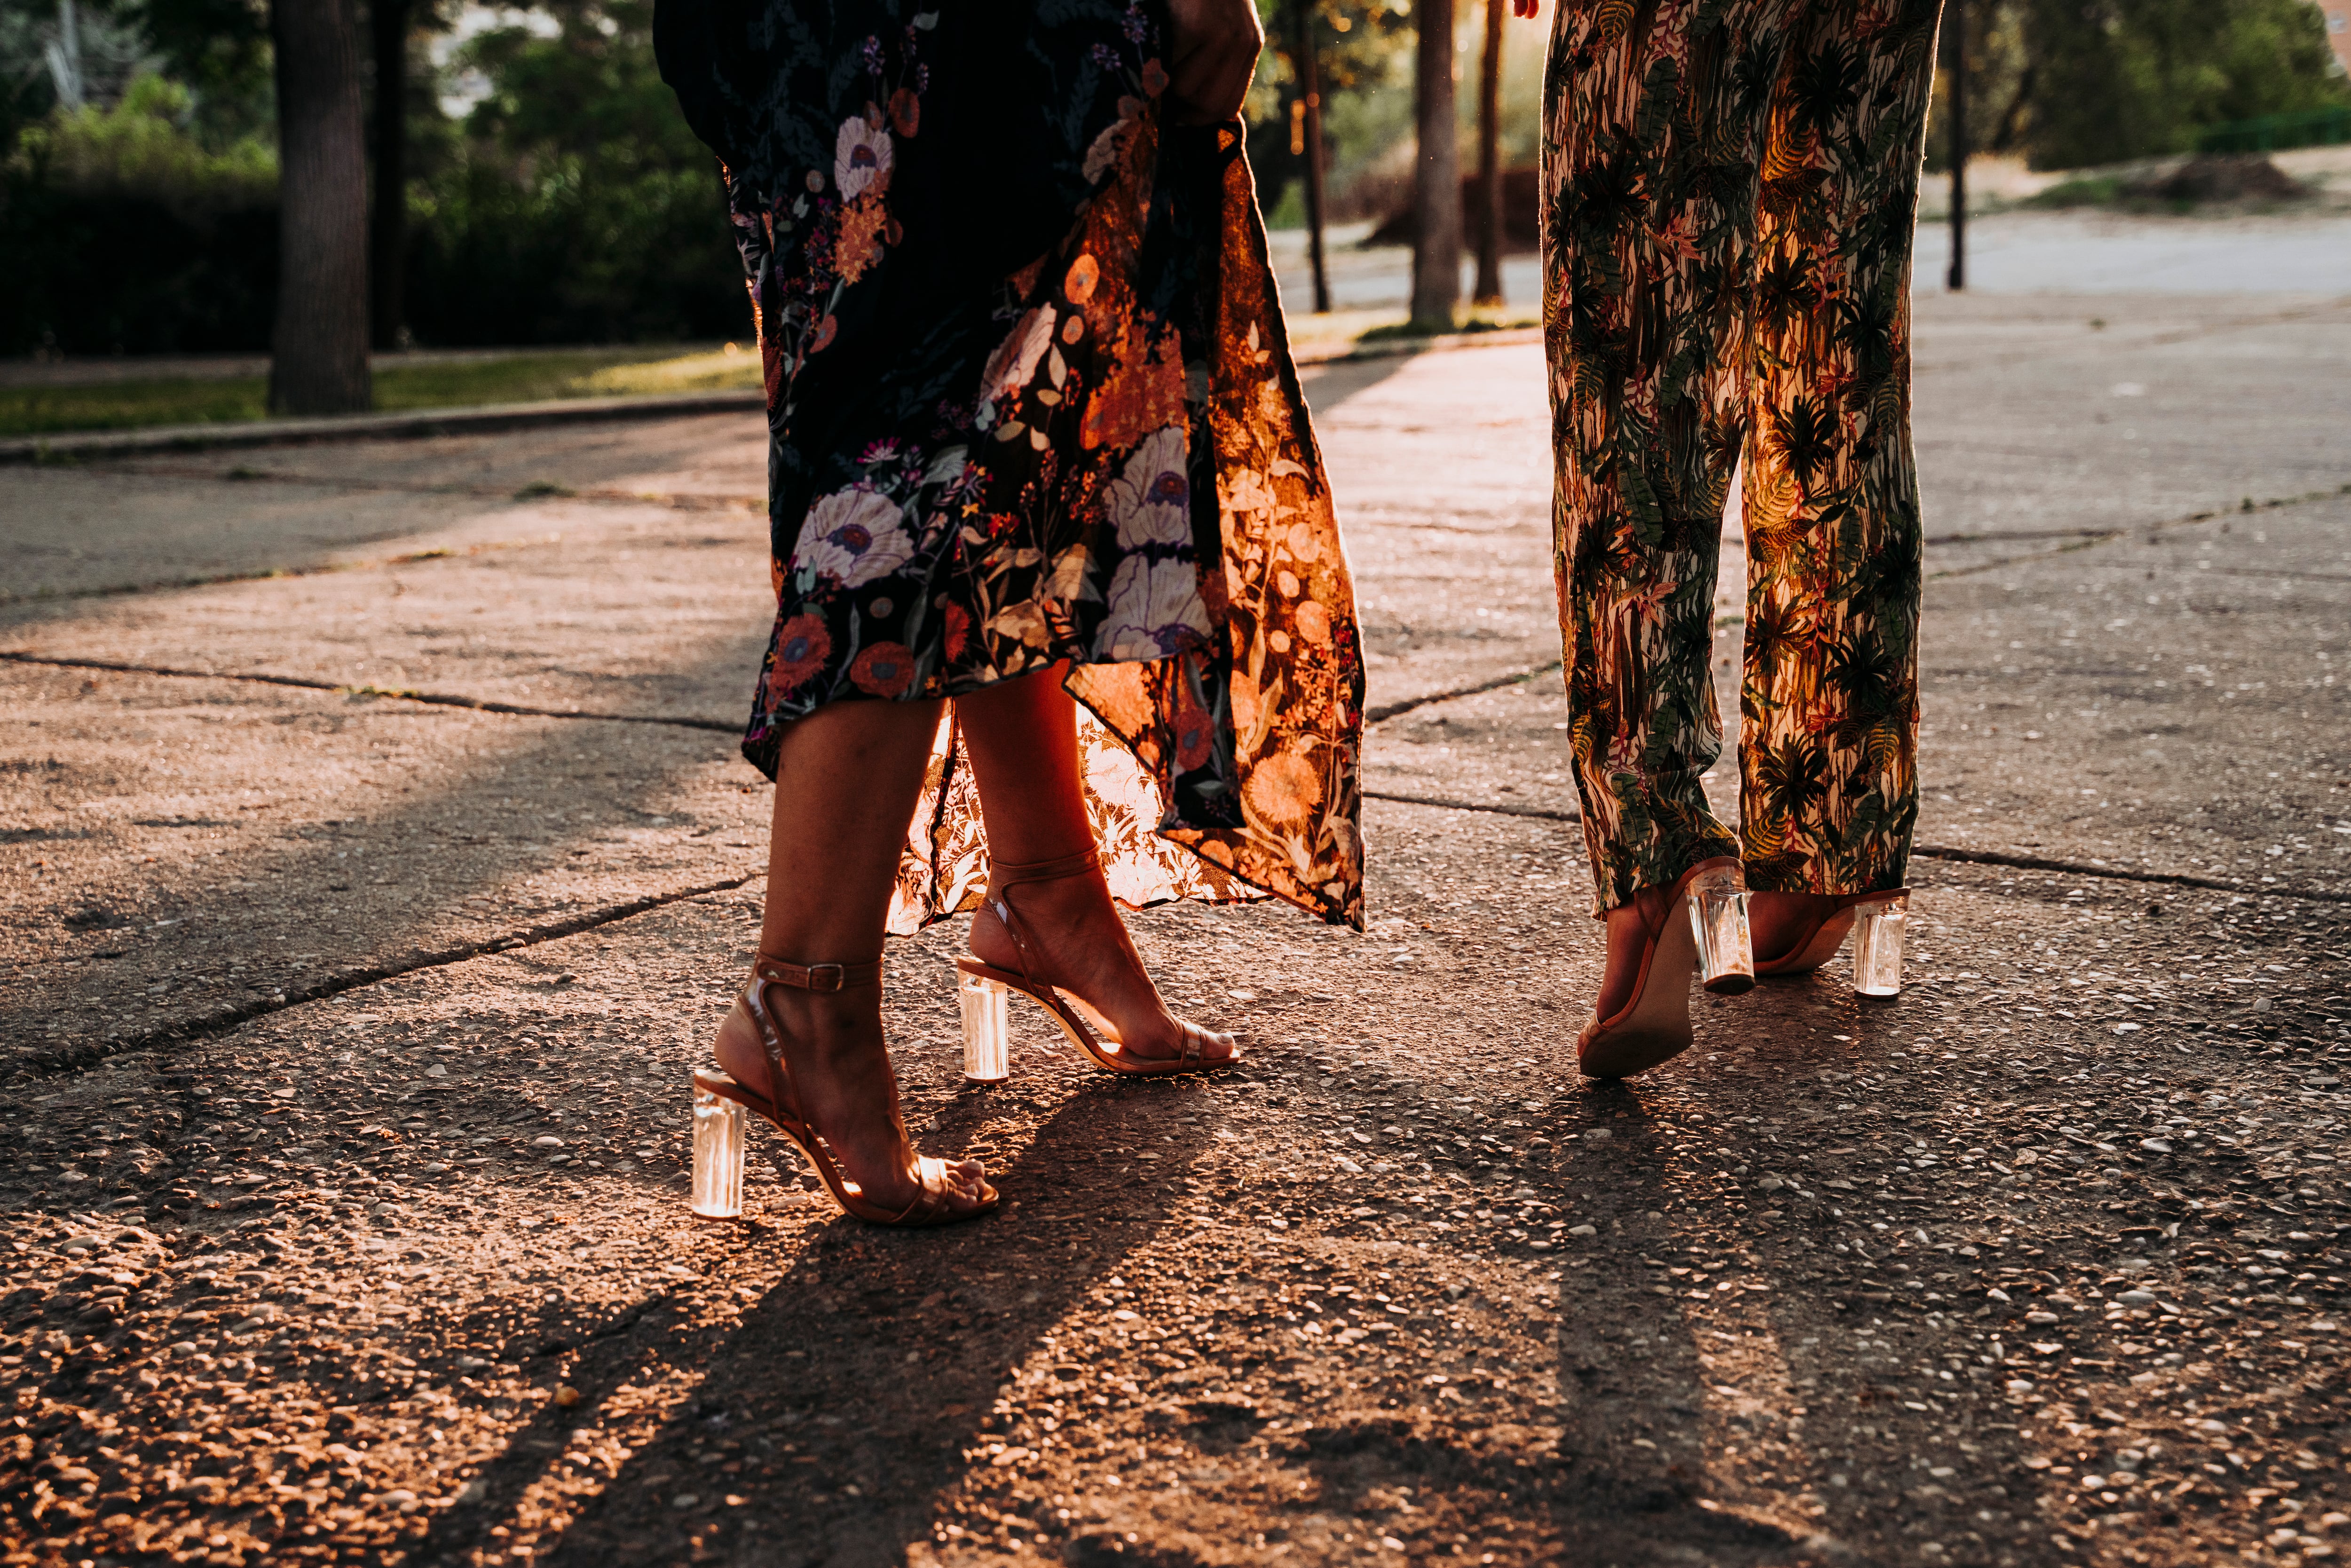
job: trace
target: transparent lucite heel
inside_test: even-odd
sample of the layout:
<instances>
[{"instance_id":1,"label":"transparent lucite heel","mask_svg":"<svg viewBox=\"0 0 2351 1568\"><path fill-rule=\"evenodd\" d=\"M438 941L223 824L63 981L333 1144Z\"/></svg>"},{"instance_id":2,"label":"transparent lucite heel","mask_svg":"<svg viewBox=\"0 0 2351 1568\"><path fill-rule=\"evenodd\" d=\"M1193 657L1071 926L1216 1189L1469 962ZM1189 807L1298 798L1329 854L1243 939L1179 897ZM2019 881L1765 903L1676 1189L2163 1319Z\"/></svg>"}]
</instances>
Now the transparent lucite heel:
<instances>
[{"instance_id":1,"label":"transparent lucite heel","mask_svg":"<svg viewBox=\"0 0 2351 1568\"><path fill-rule=\"evenodd\" d=\"M1907 894L1897 894L1855 906L1854 935L1854 988L1861 996L1889 998L1898 995L1901 989L1904 933L1907 917Z\"/></svg>"},{"instance_id":2,"label":"transparent lucite heel","mask_svg":"<svg viewBox=\"0 0 2351 1568\"><path fill-rule=\"evenodd\" d=\"M738 1103L697 1086L695 1092L691 1208L696 1216L713 1218L736 1218L741 1217L747 1110Z\"/></svg>"},{"instance_id":3,"label":"transparent lucite heel","mask_svg":"<svg viewBox=\"0 0 2351 1568\"><path fill-rule=\"evenodd\" d=\"M1685 897L1695 937L1700 980L1707 992L1733 996L1753 988L1754 972L1748 912L1748 894L1740 870L1726 867L1702 873L1690 880Z\"/></svg>"},{"instance_id":4,"label":"transparent lucite heel","mask_svg":"<svg viewBox=\"0 0 2351 1568\"><path fill-rule=\"evenodd\" d=\"M1008 988L1000 983L977 976L961 974L958 991L963 1030L963 1072L967 1080L982 1082L999 1082L1008 1078Z\"/></svg>"}]
</instances>

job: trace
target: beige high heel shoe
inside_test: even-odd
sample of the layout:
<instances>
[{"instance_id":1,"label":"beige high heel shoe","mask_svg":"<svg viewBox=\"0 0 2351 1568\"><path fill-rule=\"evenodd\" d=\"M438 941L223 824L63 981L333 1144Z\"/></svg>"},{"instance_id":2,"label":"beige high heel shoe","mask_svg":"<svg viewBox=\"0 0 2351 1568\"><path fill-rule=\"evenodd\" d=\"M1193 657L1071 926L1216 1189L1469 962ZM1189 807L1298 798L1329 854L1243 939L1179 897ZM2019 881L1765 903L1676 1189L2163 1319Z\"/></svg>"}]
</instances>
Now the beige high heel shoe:
<instances>
[{"instance_id":1,"label":"beige high heel shoe","mask_svg":"<svg viewBox=\"0 0 2351 1568\"><path fill-rule=\"evenodd\" d=\"M1622 1079L1646 1071L1687 1050L1693 1038L1688 1013L1689 982L1694 970L1700 972L1706 990L1717 995L1737 995L1752 988L1754 977L1747 928L1745 887L1739 861L1720 856L1691 867L1672 886L1660 925L1652 926L1642 914L1646 940L1632 998L1613 1016L1603 1020L1595 1014L1580 1033L1576 1044L1579 1070L1594 1078Z\"/></svg>"},{"instance_id":2,"label":"beige high heel shoe","mask_svg":"<svg viewBox=\"0 0 2351 1568\"><path fill-rule=\"evenodd\" d=\"M1018 991L1044 1008L1073 1044L1106 1071L1130 1076L1163 1076L1214 1070L1238 1061L1234 1037L1178 1019L1184 1036L1181 1053L1173 1058L1139 1058L1125 1053L1116 1030L1095 1008L1068 990L1036 979L1029 931L1010 900L1010 888L1023 883L1056 881L1088 873L1099 867L1098 852L1092 850L1053 861L1020 863L991 862L991 881L998 893L987 906L1014 941L1022 967L1019 975L967 956L958 958L967 1078L995 1082L1009 1075L1006 998Z\"/></svg>"},{"instance_id":3,"label":"beige high heel shoe","mask_svg":"<svg viewBox=\"0 0 2351 1568\"><path fill-rule=\"evenodd\" d=\"M1854 989L1859 995L1882 998L1896 997L1901 990L1904 934L1909 889L1905 888L1838 896L1836 903L1821 911L1811 929L1789 951L1772 959L1757 961L1753 969L1758 977L1793 977L1812 973L1834 957L1850 931L1854 936Z\"/></svg>"},{"instance_id":4,"label":"beige high heel shoe","mask_svg":"<svg viewBox=\"0 0 2351 1568\"><path fill-rule=\"evenodd\" d=\"M892 1209L872 1202L841 1167L823 1136L802 1114L783 1050L783 1029L768 1000L768 988L780 985L816 992L834 992L880 984L881 962L799 966L760 956L736 1006L756 1028L767 1061L772 1099L761 1095L715 1066L695 1070L692 1211L704 1218L740 1218L747 1112L758 1113L799 1150L845 1212L870 1224L902 1227L936 1226L977 1218L997 1207L998 1191L982 1179L977 1199L963 1200L948 1180L946 1161L917 1155L914 1166L919 1194L902 1208ZM893 1084L891 1111L896 1121L896 1097Z\"/></svg>"}]
</instances>

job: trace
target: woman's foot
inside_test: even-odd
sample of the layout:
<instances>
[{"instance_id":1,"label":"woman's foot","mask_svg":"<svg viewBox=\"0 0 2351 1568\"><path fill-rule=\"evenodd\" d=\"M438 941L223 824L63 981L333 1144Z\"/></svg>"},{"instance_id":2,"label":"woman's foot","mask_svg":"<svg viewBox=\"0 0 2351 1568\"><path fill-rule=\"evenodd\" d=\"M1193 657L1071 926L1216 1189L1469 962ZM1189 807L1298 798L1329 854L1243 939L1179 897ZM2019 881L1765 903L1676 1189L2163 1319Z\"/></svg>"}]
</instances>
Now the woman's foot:
<instances>
[{"instance_id":1,"label":"woman's foot","mask_svg":"<svg viewBox=\"0 0 2351 1568\"><path fill-rule=\"evenodd\" d=\"M1789 958L1818 933L1825 920L1833 916L1843 901L1834 895L1802 893L1758 892L1749 894L1749 925L1754 958L1759 969Z\"/></svg>"},{"instance_id":2,"label":"woman's foot","mask_svg":"<svg viewBox=\"0 0 2351 1568\"><path fill-rule=\"evenodd\" d=\"M824 993L769 985L764 999L781 1033L794 1100L784 1103L822 1137L845 1175L869 1204L886 1212L905 1209L924 1196L918 1164L900 1114L897 1087L883 1040L877 988L867 987ZM757 1025L739 1001L721 1024L713 1051L719 1066L741 1084L775 1104L778 1097ZM978 1161L923 1161L942 1172L956 1210L969 1214L986 1207L993 1198Z\"/></svg>"},{"instance_id":3,"label":"woman's foot","mask_svg":"<svg viewBox=\"0 0 2351 1568\"><path fill-rule=\"evenodd\" d=\"M1021 882L1000 890L991 878L986 904L973 920L970 951L981 963L1057 988L1083 1004L1111 1027L1121 1058L1144 1064L1182 1060L1187 1050L1186 1027L1165 1008L1113 904L1102 871L1098 867L1076 874ZM1197 1064L1210 1067L1231 1059L1235 1051L1229 1037L1211 1034ZM1027 938L1027 951L994 911L999 899L1010 904ZM1187 1037L1195 1052L1204 1030Z\"/></svg>"},{"instance_id":4,"label":"woman's foot","mask_svg":"<svg viewBox=\"0 0 2351 1568\"><path fill-rule=\"evenodd\" d=\"M1593 1014L1600 1020L1614 1018L1633 1001L1646 946L1672 914L1676 890L1669 885L1641 890L1632 901L1606 912L1606 964Z\"/></svg>"}]
</instances>

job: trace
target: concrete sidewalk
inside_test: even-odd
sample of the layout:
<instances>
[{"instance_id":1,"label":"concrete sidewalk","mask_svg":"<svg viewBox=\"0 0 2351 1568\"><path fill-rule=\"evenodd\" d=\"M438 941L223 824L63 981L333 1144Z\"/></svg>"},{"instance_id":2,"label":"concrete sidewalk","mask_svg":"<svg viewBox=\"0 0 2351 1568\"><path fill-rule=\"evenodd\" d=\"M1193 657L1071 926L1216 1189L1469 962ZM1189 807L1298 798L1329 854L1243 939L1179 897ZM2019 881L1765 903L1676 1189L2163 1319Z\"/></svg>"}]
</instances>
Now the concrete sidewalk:
<instances>
[{"instance_id":1,"label":"concrete sidewalk","mask_svg":"<svg viewBox=\"0 0 2351 1568\"><path fill-rule=\"evenodd\" d=\"M842 1221L787 1157L780 1179L756 1165L747 1224L698 1226L684 1212L684 1084L756 936L767 789L733 752L768 611L756 413L0 470L1 1109L18 1154L0 1167L14 1446L0 1450L0 1563L2320 1563L2346 1526L2342 1105L2351 868L2346 599L2351 596L2351 305L2319 298L1920 299L1917 443L1928 501L1926 779L1908 989L1864 1007L1845 967L1701 1007L1698 1049L1645 1081L1596 1087L1571 1066L1600 957L1562 742L1541 350L1525 343L1321 367L1310 385L1360 581L1371 667L1372 930L1357 937L1275 908L1151 910L1134 927L1170 996L1243 1036L1245 1066L1199 1082L1120 1082L1083 1070L1026 1022L1005 1087L960 1081L951 976L960 922L893 946L888 1007L911 1122L926 1149L986 1157L1008 1208L951 1233L882 1234ZM1741 600L1734 543L1719 597L1728 713Z\"/></svg>"}]
</instances>

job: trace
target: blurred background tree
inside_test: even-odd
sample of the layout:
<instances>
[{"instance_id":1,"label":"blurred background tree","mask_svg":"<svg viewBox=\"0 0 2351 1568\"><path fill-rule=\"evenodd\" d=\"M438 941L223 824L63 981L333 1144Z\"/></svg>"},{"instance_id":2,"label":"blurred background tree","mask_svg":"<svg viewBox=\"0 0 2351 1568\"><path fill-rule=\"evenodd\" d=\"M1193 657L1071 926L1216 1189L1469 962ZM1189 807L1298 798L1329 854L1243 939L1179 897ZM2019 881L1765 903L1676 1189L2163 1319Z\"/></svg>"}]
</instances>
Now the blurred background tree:
<instances>
[{"instance_id":1,"label":"blurred background tree","mask_svg":"<svg viewBox=\"0 0 2351 1568\"><path fill-rule=\"evenodd\" d=\"M708 154L684 128L650 57L650 0L557 0L494 10L455 0L361 0L362 61L373 67L380 22L402 41L402 302L377 307L377 340L440 345L704 340L747 336L746 309ZM277 273L277 149L266 0L76 0L81 103L62 95L50 57L61 29L60 0L0 0L0 353L258 350L268 342ZM2309 0L1973 0L1970 43L1978 145L2064 168L2184 150L2205 124L2347 101ZM1333 221L1384 218L1407 207L1412 167L1412 0L1312 0L1320 54L1326 165ZM1275 225L1301 222L1301 157L1292 154L1289 13L1261 0L1272 43L1250 98L1250 152ZM1501 105L1502 163L1522 169L1534 162L1546 18L1509 27ZM1474 84L1485 0L1457 0L1462 80ZM1464 85L1460 146L1473 149L1477 93Z\"/></svg>"},{"instance_id":2,"label":"blurred background tree","mask_svg":"<svg viewBox=\"0 0 2351 1568\"><path fill-rule=\"evenodd\" d=\"M2198 131L2222 123L2351 103L2351 86L2328 47L2323 12L2308 0L1969 0L1971 142L1980 152L2021 156L2035 169L2075 169L2193 150ZM1928 167L1947 167L1946 94L1938 82L1928 134Z\"/></svg>"}]
</instances>

